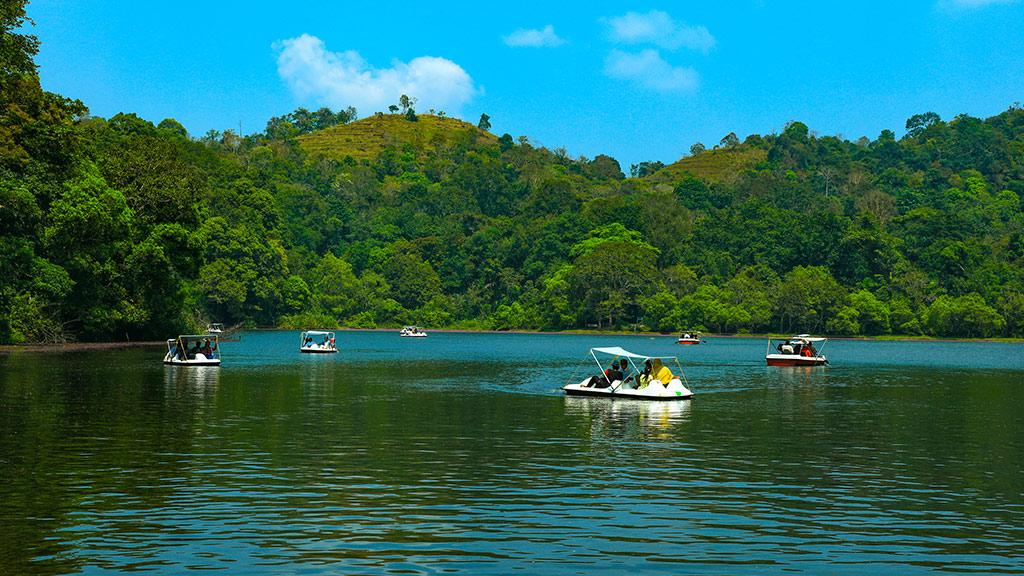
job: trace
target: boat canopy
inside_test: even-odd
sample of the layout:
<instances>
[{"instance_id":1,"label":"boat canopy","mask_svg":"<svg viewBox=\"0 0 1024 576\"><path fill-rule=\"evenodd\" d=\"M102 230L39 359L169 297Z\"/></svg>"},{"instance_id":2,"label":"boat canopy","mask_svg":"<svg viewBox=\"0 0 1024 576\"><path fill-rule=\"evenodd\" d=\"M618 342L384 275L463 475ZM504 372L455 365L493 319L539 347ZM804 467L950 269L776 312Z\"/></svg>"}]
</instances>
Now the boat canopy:
<instances>
[{"instance_id":1,"label":"boat canopy","mask_svg":"<svg viewBox=\"0 0 1024 576\"><path fill-rule=\"evenodd\" d=\"M812 343L819 342L823 342L827 340L827 338L821 337L812 337L807 334L803 334L791 337L790 340L801 340Z\"/></svg>"},{"instance_id":2,"label":"boat canopy","mask_svg":"<svg viewBox=\"0 0 1024 576\"><path fill-rule=\"evenodd\" d=\"M334 333L330 331L314 330L304 331L303 334L308 337L321 336L328 336Z\"/></svg>"},{"instance_id":3,"label":"boat canopy","mask_svg":"<svg viewBox=\"0 0 1024 576\"><path fill-rule=\"evenodd\" d=\"M674 359L677 357L671 356L650 356L632 353L620 347L601 347L599 348L592 348L590 352L594 352L635 359L640 359L642 360L659 358L662 359Z\"/></svg>"}]
</instances>

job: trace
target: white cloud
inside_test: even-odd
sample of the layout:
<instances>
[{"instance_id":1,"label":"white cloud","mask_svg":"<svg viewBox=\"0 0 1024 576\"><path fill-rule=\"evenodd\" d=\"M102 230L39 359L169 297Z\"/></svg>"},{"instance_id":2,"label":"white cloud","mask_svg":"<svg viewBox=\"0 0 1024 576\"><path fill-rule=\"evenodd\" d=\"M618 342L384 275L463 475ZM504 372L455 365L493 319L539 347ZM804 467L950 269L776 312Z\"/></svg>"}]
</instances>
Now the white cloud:
<instances>
[{"instance_id":1,"label":"white cloud","mask_svg":"<svg viewBox=\"0 0 1024 576\"><path fill-rule=\"evenodd\" d=\"M512 47L555 47L567 43L564 39L558 36L555 32L552 25L547 25L542 29L518 29L507 36L503 37L505 44Z\"/></svg>"},{"instance_id":2,"label":"white cloud","mask_svg":"<svg viewBox=\"0 0 1024 576\"><path fill-rule=\"evenodd\" d=\"M629 12L624 15L608 19L606 22L610 28L610 36L613 41L630 44L647 43L656 45L663 48L673 50L683 47L706 52L715 45L715 39L705 26L691 26L676 21L668 14L662 11L654 10L646 13Z\"/></svg>"},{"instance_id":3,"label":"white cloud","mask_svg":"<svg viewBox=\"0 0 1024 576\"><path fill-rule=\"evenodd\" d=\"M389 68L373 68L356 51L332 52L327 50L323 41L315 36L304 34L298 37L276 42L273 47L278 53L277 66L279 75L298 98L315 100L318 104L336 108L354 106L364 115L385 109L390 104L396 103L400 95L405 94L418 99L417 110L433 108L455 114L480 91L469 74L457 64L444 58L429 56L416 57L407 63L395 60Z\"/></svg>"},{"instance_id":4,"label":"white cloud","mask_svg":"<svg viewBox=\"0 0 1024 576\"><path fill-rule=\"evenodd\" d=\"M637 53L631 53L613 49L605 60L605 74L616 79L634 81L647 88L661 92L687 92L696 89L699 83L699 75L693 68L672 66L662 58L657 50L647 49Z\"/></svg>"}]
</instances>

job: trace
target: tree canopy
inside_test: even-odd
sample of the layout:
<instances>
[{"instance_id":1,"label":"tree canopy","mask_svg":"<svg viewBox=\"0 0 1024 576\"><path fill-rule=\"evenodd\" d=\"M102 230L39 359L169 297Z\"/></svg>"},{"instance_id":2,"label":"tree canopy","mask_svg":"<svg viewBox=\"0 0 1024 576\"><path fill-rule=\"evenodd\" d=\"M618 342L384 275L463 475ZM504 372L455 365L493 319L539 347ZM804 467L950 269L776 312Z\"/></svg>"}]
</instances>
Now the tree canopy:
<instances>
[{"instance_id":1,"label":"tree canopy","mask_svg":"<svg viewBox=\"0 0 1024 576\"><path fill-rule=\"evenodd\" d=\"M711 330L729 332L802 331L836 334L898 334L971 337L1024 336L1024 111L1018 105L986 120L963 115L944 121L931 112L909 118L902 138L887 130L872 140L817 135L801 122L791 122L778 135L726 136L714 151L694 144L688 164L638 163L626 178L614 157L577 158L533 145L526 137L491 136L486 114L477 125L402 121L403 138L374 140L382 150L372 158L335 157L304 146L308 134L344 124L359 138L355 109L298 110L270 119L264 132L244 136L228 129L193 138L174 118L154 123L131 113L92 118L80 102L41 90L33 61L39 42L24 33L25 11L16 1L0 14L0 342L163 337L208 321L267 326L311 323L367 327L412 324L503 329L633 328ZM415 99L403 95L397 108L416 121Z\"/></svg>"}]
</instances>

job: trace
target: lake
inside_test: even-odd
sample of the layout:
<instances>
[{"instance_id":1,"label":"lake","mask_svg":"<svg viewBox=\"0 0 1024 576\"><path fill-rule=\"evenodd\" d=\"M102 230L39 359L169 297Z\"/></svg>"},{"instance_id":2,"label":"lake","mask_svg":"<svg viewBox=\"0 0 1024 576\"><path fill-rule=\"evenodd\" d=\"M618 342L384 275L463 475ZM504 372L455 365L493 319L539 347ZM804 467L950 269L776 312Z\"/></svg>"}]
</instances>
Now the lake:
<instances>
[{"instance_id":1,"label":"lake","mask_svg":"<svg viewBox=\"0 0 1024 576\"><path fill-rule=\"evenodd\" d=\"M299 355L297 332L255 332L223 345L224 366L217 368L164 367L161 348L0 356L0 574L99 574L132 571L172 574L199 569L239 574L525 574L718 573L723 574L1024 573L1024 344L832 341L823 348L833 365L822 368L771 368L764 366L765 340L716 338L701 346L676 346L672 337L436 333L425 339L399 338L395 332L339 332L337 355ZM585 362L588 347L614 345L650 355L680 355L694 399L667 403L563 397L560 386L597 370Z\"/></svg>"}]
</instances>

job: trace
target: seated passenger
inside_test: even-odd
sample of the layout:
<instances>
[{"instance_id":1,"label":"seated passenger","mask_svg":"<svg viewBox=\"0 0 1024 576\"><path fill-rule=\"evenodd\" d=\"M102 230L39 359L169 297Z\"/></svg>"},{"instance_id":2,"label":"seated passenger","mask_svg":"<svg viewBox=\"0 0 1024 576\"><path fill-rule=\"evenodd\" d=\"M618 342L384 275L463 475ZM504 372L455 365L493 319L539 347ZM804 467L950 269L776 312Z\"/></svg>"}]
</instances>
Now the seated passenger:
<instances>
[{"instance_id":1,"label":"seated passenger","mask_svg":"<svg viewBox=\"0 0 1024 576\"><path fill-rule=\"evenodd\" d=\"M619 370L617 361L613 360L611 366L605 371L605 375L609 382L621 381L623 378L623 372Z\"/></svg>"},{"instance_id":2,"label":"seated passenger","mask_svg":"<svg viewBox=\"0 0 1024 576\"><path fill-rule=\"evenodd\" d=\"M631 373L631 370L627 359L624 358L619 361L619 370L623 375L622 382L622 386L627 388L634 387L626 385L634 381L634 377Z\"/></svg>"},{"instance_id":3,"label":"seated passenger","mask_svg":"<svg viewBox=\"0 0 1024 576\"><path fill-rule=\"evenodd\" d=\"M638 380L639 388L643 388L647 386L651 380L652 370L652 363L650 359L646 359L645 362L643 371L638 375Z\"/></svg>"},{"instance_id":4,"label":"seated passenger","mask_svg":"<svg viewBox=\"0 0 1024 576\"><path fill-rule=\"evenodd\" d=\"M663 385L667 385L674 377L670 369L662 363L661 359L654 359L652 366L652 379L660 381Z\"/></svg>"}]
</instances>

